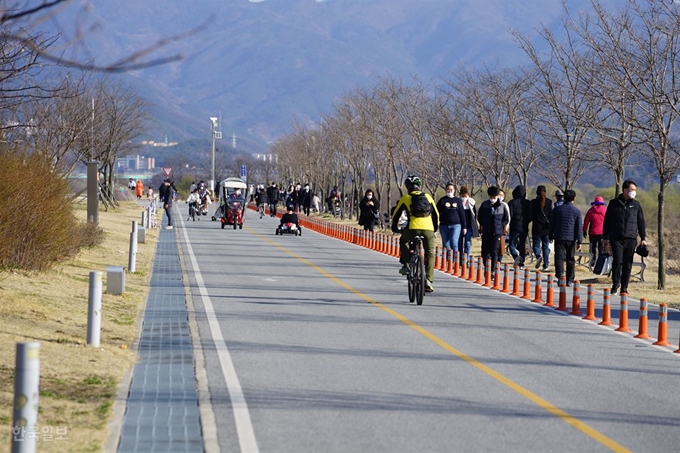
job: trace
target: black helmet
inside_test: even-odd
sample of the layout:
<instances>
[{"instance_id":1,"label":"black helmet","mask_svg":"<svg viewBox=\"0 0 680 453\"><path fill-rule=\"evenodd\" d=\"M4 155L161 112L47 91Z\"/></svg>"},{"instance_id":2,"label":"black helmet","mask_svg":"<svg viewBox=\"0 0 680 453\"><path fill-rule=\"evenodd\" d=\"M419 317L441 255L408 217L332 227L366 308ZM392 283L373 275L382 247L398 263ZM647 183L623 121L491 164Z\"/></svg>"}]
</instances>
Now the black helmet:
<instances>
[{"instance_id":1,"label":"black helmet","mask_svg":"<svg viewBox=\"0 0 680 453\"><path fill-rule=\"evenodd\" d=\"M294 211L295 208L294 205L290 204L287 205L287 210L290 211Z\"/></svg>"},{"instance_id":2,"label":"black helmet","mask_svg":"<svg viewBox=\"0 0 680 453\"><path fill-rule=\"evenodd\" d=\"M416 188L420 188L422 187L422 183L421 179L417 176L413 175L411 175L406 178L405 182L405 186L409 192L415 189Z\"/></svg>"}]
</instances>

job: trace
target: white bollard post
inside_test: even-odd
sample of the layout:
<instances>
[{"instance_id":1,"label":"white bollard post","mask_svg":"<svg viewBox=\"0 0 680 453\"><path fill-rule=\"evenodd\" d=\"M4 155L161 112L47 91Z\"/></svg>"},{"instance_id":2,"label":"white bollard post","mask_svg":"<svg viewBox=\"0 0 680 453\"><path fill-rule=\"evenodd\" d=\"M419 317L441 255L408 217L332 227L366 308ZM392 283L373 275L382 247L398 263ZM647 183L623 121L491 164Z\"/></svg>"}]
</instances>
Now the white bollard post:
<instances>
[{"instance_id":1,"label":"white bollard post","mask_svg":"<svg viewBox=\"0 0 680 453\"><path fill-rule=\"evenodd\" d=\"M137 243L137 225L136 221L132 221L132 231L130 235L129 259L128 266L128 272L136 272L136 265Z\"/></svg>"},{"instance_id":2,"label":"white bollard post","mask_svg":"<svg viewBox=\"0 0 680 453\"><path fill-rule=\"evenodd\" d=\"M101 319L102 295L102 272L96 271L89 274L88 316L87 339L87 344L96 347L100 347Z\"/></svg>"},{"instance_id":3,"label":"white bollard post","mask_svg":"<svg viewBox=\"0 0 680 453\"><path fill-rule=\"evenodd\" d=\"M39 384L40 378L39 355L40 342L26 342L16 344L16 358L12 436L12 453L36 453L38 436L38 427Z\"/></svg>"},{"instance_id":4,"label":"white bollard post","mask_svg":"<svg viewBox=\"0 0 680 453\"><path fill-rule=\"evenodd\" d=\"M143 210L142 213L141 225L146 228L148 228L147 210Z\"/></svg>"}]
</instances>

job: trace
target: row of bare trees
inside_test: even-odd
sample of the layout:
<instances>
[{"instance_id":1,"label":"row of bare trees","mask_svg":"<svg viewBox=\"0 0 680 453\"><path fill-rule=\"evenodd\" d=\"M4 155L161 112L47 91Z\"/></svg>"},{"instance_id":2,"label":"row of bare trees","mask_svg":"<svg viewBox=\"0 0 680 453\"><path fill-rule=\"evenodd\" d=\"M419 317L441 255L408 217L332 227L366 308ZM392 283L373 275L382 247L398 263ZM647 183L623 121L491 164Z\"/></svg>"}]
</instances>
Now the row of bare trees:
<instances>
[{"instance_id":1,"label":"row of bare trees","mask_svg":"<svg viewBox=\"0 0 680 453\"><path fill-rule=\"evenodd\" d=\"M386 207L392 206L395 186L401 194L401 183L407 173L418 173L432 192L449 181L468 186L474 194L490 184L508 188L515 184L527 184L530 175L538 175L564 190L575 186L588 168L598 167L610 170L617 194L621 191L626 166L634 163L656 169L653 178L658 184L658 288L665 289L664 193L680 168L676 121L680 107L680 3L663 0L626 0L625 5L608 11L594 0L589 12L574 17L566 8L559 30L539 29L540 47L519 32L512 35L529 58L530 64L514 68L458 69L446 80L425 85L415 77L407 82L391 77L382 78L373 87L353 89L334 103L334 109L316 128L296 124L292 133L273 144L279 177L284 181L308 181L325 191L335 185L361 193L370 180Z\"/></svg>"}]
</instances>

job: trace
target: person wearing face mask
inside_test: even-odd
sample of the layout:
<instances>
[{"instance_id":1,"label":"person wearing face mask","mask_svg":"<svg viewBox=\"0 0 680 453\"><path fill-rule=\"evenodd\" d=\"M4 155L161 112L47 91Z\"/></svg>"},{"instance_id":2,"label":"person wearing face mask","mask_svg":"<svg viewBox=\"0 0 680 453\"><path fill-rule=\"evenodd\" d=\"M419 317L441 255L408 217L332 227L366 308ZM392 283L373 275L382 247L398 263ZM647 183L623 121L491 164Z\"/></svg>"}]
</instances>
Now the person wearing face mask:
<instances>
[{"instance_id":1,"label":"person wearing face mask","mask_svg":"<svg viewBox=\"0 0 680 453\"><path fill-rule=\"evenodd\" d=\"M379 201L375 196L372 190L368 189L365 193L365 195L359 204L360 212L359 221L359 225L363 226L365 231L374 231L375 222L379 220L380 212L380 205Z\"/></svg>"},{"instance_id":2,"label":"person wearing face mask","mask_svg":"<svg viewBox=\"0 0 680 453\"><path fill-rule=\"evenodd\" d=\"M461 186L459 193L460 193L460 197L464 211L465 223L467 229L466 233L461 235L461 240L459 244L459 250L462 250L465 255L467 260L469 261L471 252L471 239L479 237L476 218L477 216L476 201L470 196L468 186Z\"/></svg>"},{"instance_id":3,"label":"person wearing face mask","mask_svg":"<svg viewBox=\"0 0 680 453\"><path fill-rule=\"evenodd\" d=\"M459 242L461 235L466 235L467 229L466 218L462 200L455 196L454 184L450 181L445 187L446 195L439 199L436 206L440 216L440 225L439 229L442 237L442 244L445 254L452 253L451 257L455 259L455 255L459 250Z\"/></svg>"},{"instance_id":4,"label":"person wearing face mask","mask_svg":"<svg viewBox=\"0 0 680 453\"><path fill-rule=\"evenodd\" d=\"M506 229L509 222L509 214L508 210L499 198L499 187L492 186L487 189L488 199L480 206L478 214L479 232L482 238L482 256L486 267L487 260L491 260L492 270L495 266L495 262L500 261L502 254L500 249L501 243L501 236L505 234Z\"/></svg>"},{"instance_id":5,"label":"person wearing face mask","mask_svg":"<svg viewBox=\"0 0 680 453\"><path fill-rule=\"evenodd\" d=\"M603 246L611 245L612 257L612 283L611 294L615 294L620 287L622 293L627 293L633 259L637 243L637 236L640 236L641 244L646 245L646 228L644 214L639 202L635 200L636 194L636 185L631 179L623 182L623 193L609 202L605 215L603 229Z\"/></svg>"}]
</instances>

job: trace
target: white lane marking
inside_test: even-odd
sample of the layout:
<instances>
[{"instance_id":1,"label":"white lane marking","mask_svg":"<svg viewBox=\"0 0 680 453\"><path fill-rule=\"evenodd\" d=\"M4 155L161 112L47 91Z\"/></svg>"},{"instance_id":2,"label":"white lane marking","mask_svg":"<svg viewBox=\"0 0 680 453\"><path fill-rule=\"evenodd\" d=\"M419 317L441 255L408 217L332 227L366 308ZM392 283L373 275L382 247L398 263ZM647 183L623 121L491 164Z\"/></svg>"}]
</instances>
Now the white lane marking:
<instances>
[{"instance_id":1,"label":"white lane marking","mask_svg":"<svg viewBox=\"0 0 680 453\"><path fill-rule=\"evenodd\" d=\"M211 301L206 288L186 230L183 217L180 217L184 238L192 265L196 281L206 313L212 338L215 346L232 405L236 427L241 453L259 453L259 448L256 439L247 403L231 357L224 339Z\"/></svg>"}]
</instances>

